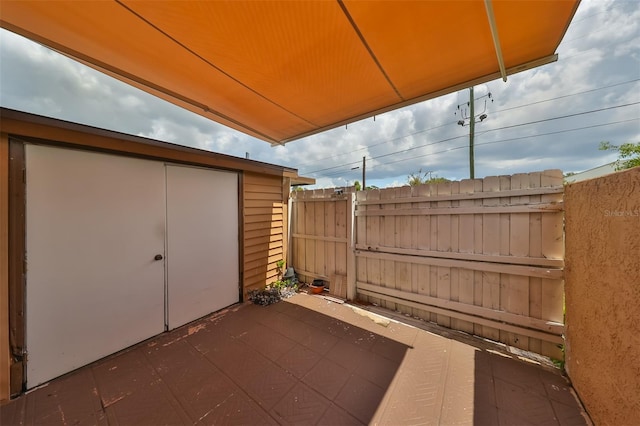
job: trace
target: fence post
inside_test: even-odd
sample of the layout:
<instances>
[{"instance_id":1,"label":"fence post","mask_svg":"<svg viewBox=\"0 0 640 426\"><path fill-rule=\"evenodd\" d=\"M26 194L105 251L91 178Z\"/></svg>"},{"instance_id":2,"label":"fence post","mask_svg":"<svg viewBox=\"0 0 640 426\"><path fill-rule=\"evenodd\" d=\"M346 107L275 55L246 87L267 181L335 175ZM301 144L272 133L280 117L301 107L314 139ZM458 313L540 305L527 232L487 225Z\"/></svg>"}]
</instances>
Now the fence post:
<instances>
[{"instance_id":1,"label":"fence post","mask_svg":"<svg viewBox=\"0 0 640 426\"><path fill-rule=\"evenodd\" d=\"M356 267L355 244L355 208L356 202L355 204L356 192L347 193L347 237L348 241L347 254L347 300L354 300L356 297Z\"/></svg>"}]
</instances>

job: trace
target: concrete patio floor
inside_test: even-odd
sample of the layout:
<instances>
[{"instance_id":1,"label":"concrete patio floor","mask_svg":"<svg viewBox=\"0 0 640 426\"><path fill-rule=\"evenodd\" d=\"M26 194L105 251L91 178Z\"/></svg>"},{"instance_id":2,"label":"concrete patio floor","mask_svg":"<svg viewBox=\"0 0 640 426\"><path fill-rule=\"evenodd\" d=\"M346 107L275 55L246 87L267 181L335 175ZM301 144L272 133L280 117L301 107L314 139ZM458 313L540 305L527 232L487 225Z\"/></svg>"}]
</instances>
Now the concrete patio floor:
<instances>
[{"instance_id":1,"label":"concrete patio floor","mask_svg":"<svg viewBox=\"0 0 640 426\"><path fill-rule=\"evenodd\" d=\"M514 359L478 339L454 339L424 329L385 318L356 307L301 293L285 301L266 307L249 304L238 305L142 343L59 378L0 407L0 424L102 424L139 425L181 424L294 424L303 425L384 424L586 425L591 423L569 384L557 371Z\"/></svg>"}]
</instances>

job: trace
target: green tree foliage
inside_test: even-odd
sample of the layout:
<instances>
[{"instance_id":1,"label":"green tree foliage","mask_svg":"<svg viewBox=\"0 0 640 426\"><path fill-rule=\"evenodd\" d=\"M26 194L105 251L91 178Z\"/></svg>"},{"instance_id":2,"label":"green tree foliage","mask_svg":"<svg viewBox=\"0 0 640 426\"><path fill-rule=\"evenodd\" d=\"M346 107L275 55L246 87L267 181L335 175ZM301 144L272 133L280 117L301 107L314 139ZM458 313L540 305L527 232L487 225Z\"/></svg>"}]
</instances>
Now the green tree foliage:
<instances>
[{"instance_id":1,"label":"green tree foliage","mask_svg":"<svg viewBox=\"0 0 640 426\"><path fill-rule=\"evenodd\" d=\"M360 191L362 190L360 182L357 179L354 183L354 186L356 191Z\"/></svg>"},{"instance_id":2,"label":"green tree foliage","mask_svg":"<svg viewBox=\"0 0 640 426\"><path fill-rule=\"evenodd\" d=\"M619 146L614 145L607 141L604 141L600 143L599 149L605 151L618 151L618 159L615 163L615 167L616 171L620 170L629 169L635 167L640 166L640 142L633 143L631 142L623 144Z\"/></svg>"},{"instance_id":3,"label":"green tree foliage","mask_svg":"<svg viewBox=\"0 0 640 426\"><path fill-rule=\"evenodd\" d=\"M420 169L418 172L409 174L407 178L407 181L410 186L415 186L425 184L448 182L449 180L445 178L436 176L432 178L432 172L430 171L424 172Z\"/></svg>"}]
</instances>

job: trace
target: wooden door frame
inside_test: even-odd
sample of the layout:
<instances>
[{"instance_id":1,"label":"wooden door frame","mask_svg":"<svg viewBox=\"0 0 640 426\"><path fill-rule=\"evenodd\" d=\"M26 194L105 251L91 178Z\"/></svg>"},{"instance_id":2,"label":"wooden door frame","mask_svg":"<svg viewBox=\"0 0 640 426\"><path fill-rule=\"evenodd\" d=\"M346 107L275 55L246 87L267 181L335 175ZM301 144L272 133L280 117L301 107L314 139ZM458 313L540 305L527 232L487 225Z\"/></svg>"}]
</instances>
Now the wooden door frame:
<instances>
[{"instance_id":1,"label":"wooden door frame","mask_svg":"<svg viewBox=\"0 0 640 426\"><path fill-rule=\"evenodd\" d=\"M14 396L24 392L26 384L25 377L26 362L25 341L25 279L26 229L25 225L26 203L26 176L25 147L24 142L9 135L9 254L9 344L11 360L10 373L10 395Z\"/></svg>"}]
</instances>

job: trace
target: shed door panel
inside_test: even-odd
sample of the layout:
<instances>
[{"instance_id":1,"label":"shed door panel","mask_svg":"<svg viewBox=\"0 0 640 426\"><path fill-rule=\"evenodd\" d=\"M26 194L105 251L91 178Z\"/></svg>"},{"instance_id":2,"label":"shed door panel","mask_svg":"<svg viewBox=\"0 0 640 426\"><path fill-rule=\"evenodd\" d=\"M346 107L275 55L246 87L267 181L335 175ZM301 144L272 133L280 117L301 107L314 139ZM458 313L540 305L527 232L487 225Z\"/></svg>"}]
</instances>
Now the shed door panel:
<instances>
[{"instance_id":1,"label":"shed door panel","mask_svg":"<svg viewBox=\"0 0 640 426\"><path fill-rule=\"evenodd\" d=\"M26 309L28 362L27 367L27 384L29 388L162 332L164 328L164 261L154 261L155 254L164 254L165 230L165 175L162 163L95 153L32 145L26 145L27 192L26 225L27 266Z\"/></svg>"},{"instance_id":2,"label":"shed door panel","mask_svg":"<svg viewBox=\"0 0 640 426\"><path fill-rule=\"evenodd\" d=\"M238 177L236 173L167 165L167 244L168 326L172 329L239 301L238 226Z\"/></svg>"}]
</instances>

